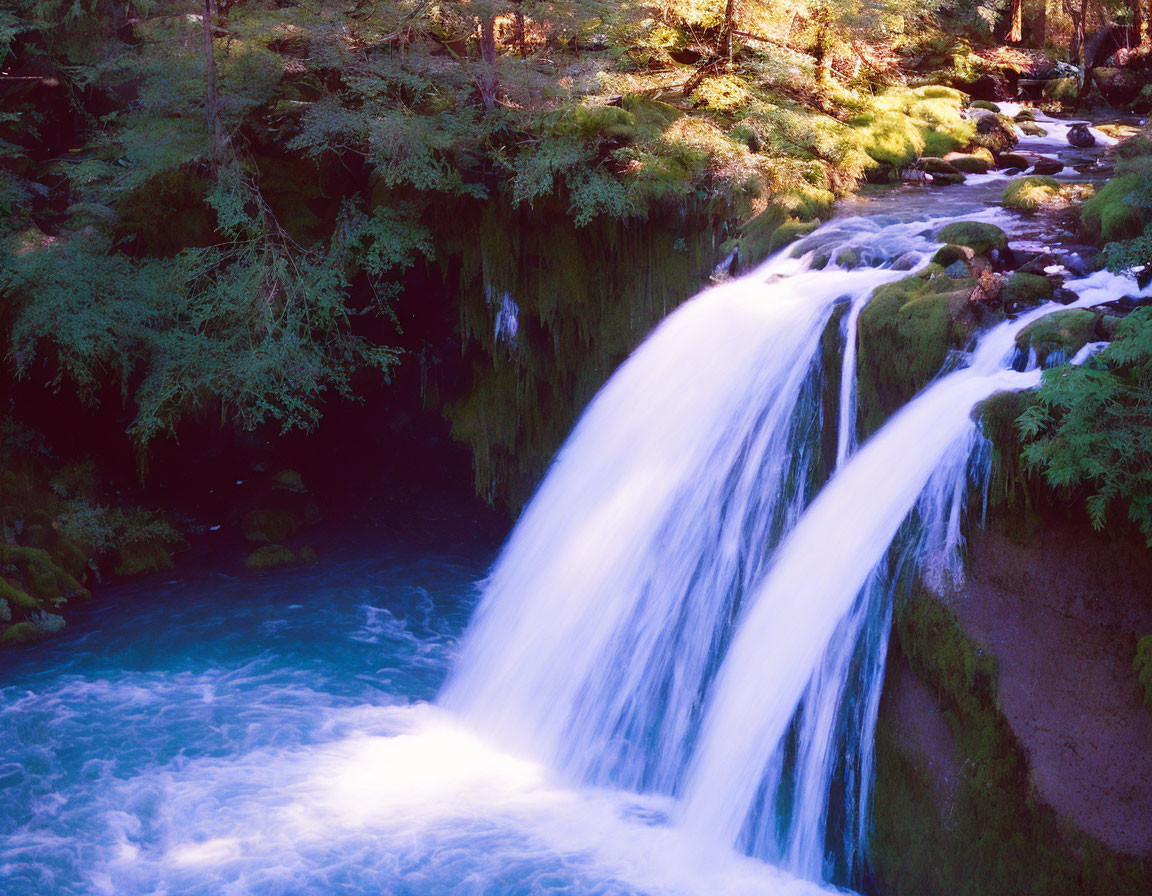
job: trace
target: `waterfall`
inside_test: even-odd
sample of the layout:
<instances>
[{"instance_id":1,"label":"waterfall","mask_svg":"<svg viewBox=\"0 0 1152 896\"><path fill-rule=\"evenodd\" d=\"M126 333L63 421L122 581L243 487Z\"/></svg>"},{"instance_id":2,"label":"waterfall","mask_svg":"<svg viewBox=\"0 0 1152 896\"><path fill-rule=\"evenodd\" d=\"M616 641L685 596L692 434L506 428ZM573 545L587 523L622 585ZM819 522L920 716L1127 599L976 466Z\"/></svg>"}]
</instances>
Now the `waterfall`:
<instances>
[{"instance_id":1,"label":"waterfall","mask_svg":"<svg viewBox=\"0 0 1152 896\"><path fill-rule=\"evenodd\" d=\"M811 270L812 250L797 258L778 258L746 278L714 288L673 314L625 364L590 405L501 554L441 702L502 742L569 772L574 780L672 794L679 785L698 723L702 698L742 597L757 583L773 547L801 515L821 476L822 391L821 343L837 302L857 300L902 273L880 268Z\"/></svg>"},{"instance_id":2,"label":"waterfall","mask_svg":"<svg viewBox=\"0 0 1152 896\"><path fill-rule=\"evenodd\" d=\"M559 771L566 780L672 799L671 818L697 841L751 853L807 880L851 883L861 875L872 768L871 747L890 627L892 582L902 569L940 576L957 573L967 486L986 458L970 410L995 390L1028 388L1040 379L1038 369L1013 370L1015 337L1025 325L1064 306L1043 307L986 333L964 367L935 381L854 453L855 323L874 288L909 274L894 269L895 258L910 255L913 270L935 248L928 235L946 220L893 221L874 217L837 220L751 274L711 289L672 314L611 379L589 406L501 552L439 702L497 743ZM834 413L825 418L827 339L847 338ZM1083 308L1123 294L1111 274L1078 283ZM840 264L846 245L868 265L848 269Z\"/></svg>"}]
</instances>

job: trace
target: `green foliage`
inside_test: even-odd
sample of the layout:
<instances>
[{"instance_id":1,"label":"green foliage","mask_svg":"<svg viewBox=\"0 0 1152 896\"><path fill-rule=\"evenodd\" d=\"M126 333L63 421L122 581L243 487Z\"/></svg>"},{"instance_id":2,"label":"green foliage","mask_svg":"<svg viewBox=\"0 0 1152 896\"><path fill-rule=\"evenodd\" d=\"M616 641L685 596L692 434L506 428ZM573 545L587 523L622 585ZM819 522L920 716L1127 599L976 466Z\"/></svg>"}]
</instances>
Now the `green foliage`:
<instances>
[{"instance_id":1,"label":"green foliage","mask_svg":"<svg viewBox=\"0 0 1152 896\"><path fill-rule=\"evenodd\" d=\"M1147 176L1152 168L1151 162L1147 171L1131 171L1119 174L1084 203L1081 213L1081 222L1089 236L1107 243L1140 237L1147 222L1152 219L1152 193Z\"/></svg>"},{"instance_id":2,"label":"green foliage","mask_svg":"<svg viewBox=\"0 0 1152 896\"><path fill-rule=\"evenodd\" d=\"M1080 367L1060 366L1045 372L1035 405L1022 415L1019 426L1027 442L1023 453L1027 463L1041 472L1050 486L1067 494L1087 490L1086 508L1094 527L1104 528L1109 508L1118 503L1126 507L1128 515L1152 546L1152 429L1147 425L1152 411L1152 308L1135 310L1120 323L1114 342Z\"/></svg>"}]
</instances>

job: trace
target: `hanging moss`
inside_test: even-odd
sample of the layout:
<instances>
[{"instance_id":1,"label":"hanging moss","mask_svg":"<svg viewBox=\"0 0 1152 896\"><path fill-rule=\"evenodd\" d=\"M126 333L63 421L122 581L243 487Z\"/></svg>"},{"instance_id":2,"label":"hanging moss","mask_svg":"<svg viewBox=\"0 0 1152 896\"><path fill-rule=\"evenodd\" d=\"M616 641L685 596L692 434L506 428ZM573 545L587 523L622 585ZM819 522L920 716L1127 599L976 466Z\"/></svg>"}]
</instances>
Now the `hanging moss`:
<instances>
[{"instance_id":1,"label":"hanging moss","mask_svg":"<svg viewBox=\"0 0 1152 896\"><path fill-rule=\"evenodd\" d=\"M939 373L951 351L967 344L975 323L967 307L975 281L969 278L955 279L942 275L938 267L933 266L918 274L879 288L861 314L859 321L859 418L863 437L869 435Z\"/></svg>"},{"instance_id":2,"label":"hanging moss","mask_svg":"<svg viewBox=\"0 0 1152 896\"><path fill-rule=\"evenodd\" d=\"M647 221L621 221L602 216L577 229L562 200L517 209L496 201L455 204L449 215L428 221L439 246L438 260L460 307L460 332L466 372L458 381L436 383L430 394L438 395L455 437L471 446L478 493L514 508L524 503L585 404L656 323L701 287L714 267L725 232L726 207L702 204L698 209ZM775 227L765 226L769 241ZM515 329L505 328L510 314Z\"/></svg>"}]
</instances>

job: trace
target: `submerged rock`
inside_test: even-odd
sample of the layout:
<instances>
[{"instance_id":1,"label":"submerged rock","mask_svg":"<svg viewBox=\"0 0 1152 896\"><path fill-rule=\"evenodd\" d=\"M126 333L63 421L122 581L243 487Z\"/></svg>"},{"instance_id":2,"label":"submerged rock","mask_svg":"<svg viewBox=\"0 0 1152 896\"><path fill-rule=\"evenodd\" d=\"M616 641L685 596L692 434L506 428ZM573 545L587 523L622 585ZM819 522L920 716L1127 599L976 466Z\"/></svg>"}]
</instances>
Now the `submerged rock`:
<instances>
[{"instance_id":1,"label":"submerged rock","mask_svg":"<svg viewBox=\"0 0 1152 896\"><path fill-rule=\"evenodd\" d=\"M1074 123L1068 134L1068 140L1069 144L1078 148L1088 148L1096 145L1096 140L1089 130L1089 125L1086 123Z\"/></svg>"},{"instance_id":2,"label":"submerged rock","mask_svg":"<svg viewBox=\"0 0 1152 896\"><path fill-rule=\"evenodd\" d=\"M301 560L293 551L281 545L270 544L261 546L250 553L246 559L245 564L247 569L258 571L264 571L298 564Z\"/></svg>"},{"instance_id":3,"label":"submerged rock","mask_svg":"<svg viewBox=\"0 0 1152 896\"><path fill-rule=\"evenodd\" d=\"M1047 176L1054 175L1062 171L1065 167L1065 164L1056 159L1045 157L1040 157L1035 163L1032 170L1036 175Z\"/></svg>"}]
</instances>

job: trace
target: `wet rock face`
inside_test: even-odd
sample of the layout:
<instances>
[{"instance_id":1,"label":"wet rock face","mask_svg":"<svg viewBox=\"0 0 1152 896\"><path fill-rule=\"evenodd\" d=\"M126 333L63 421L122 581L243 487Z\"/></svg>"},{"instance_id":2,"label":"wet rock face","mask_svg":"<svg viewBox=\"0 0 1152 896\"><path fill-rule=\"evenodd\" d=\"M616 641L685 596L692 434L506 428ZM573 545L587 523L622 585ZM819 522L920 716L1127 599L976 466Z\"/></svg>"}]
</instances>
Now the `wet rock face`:
<instances>
[{"instance_id":1,"label":"wet rock face","mask_svg":"<svg viewBox=\"0 0 1152 896\"><path fill-rule=\"evenodd\" d=\"M1076 123L1071 128L1068 135L1068 140L1071 145L1080 148L1087 148L1095 146L1096 140L1089 130L1089 125L1086 123Z\"/></svg>"}]
</instances>

